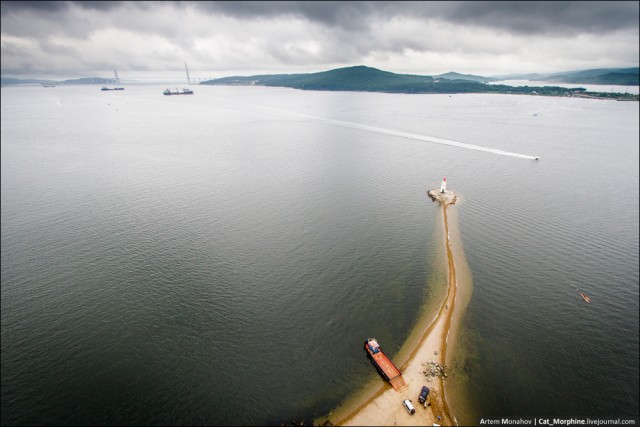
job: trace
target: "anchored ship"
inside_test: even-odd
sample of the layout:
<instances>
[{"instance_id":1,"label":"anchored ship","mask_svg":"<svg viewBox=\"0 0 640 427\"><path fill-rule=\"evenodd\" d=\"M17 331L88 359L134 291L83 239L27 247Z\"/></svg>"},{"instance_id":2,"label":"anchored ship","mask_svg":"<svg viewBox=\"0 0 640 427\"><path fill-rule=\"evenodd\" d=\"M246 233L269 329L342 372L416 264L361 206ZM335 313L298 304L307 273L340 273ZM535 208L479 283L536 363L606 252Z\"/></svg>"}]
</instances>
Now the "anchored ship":
<instances>
[{"instance_id":1,"label":"anchored ship","mask_svg":"<svg viewBox=\"0 0 640 427\"><path fill-rule=\"evenodd\" d=\"M406 387L404 380L400 371L386 355L382 351L376 339L374 338L368 338L364 343L365 348L369 356L376 367L381 374L391 385L396 390L400 390Z\"/></svg>"},{"instance_id":2,"label":"anchored ship","mask_svg":"<svg viewBox=\"0 0 640 427\"><path fill-rule=\"evenodd\" d=\"M104 86L100 89L103 91L118 90L124 90L124 88L122 87L117 87L111 88ZM114 70L115 82L115 83L119 85L120 84L120 80L118 74L116 70Z\"/></svg>"},{"instance_id":3,"label":"anchored ship","mask_svg":"<svg viewBox=\"0 0 640 427\"><path fill-rule=\"evenodd\" d=\"M168 89L167 89L162 93L165 95L190 95L194 93L193 91L189 89L184 88L180 91L179 92L176 88L176 91L172 91Z\"/></svg>"}]
</instances>

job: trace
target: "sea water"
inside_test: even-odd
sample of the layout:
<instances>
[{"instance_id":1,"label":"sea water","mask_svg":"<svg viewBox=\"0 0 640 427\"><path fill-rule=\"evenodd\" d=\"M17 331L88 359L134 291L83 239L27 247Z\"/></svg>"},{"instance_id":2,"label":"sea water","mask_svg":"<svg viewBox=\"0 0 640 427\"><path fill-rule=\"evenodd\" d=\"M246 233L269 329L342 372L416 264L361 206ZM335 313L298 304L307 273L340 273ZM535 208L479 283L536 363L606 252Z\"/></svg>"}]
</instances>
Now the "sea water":
<instances>
[{"instance_id":1,"label":"sea water","mask_svg":"<svg viewBox=\"0 0 640 427\"><path fill-rule=\"evenodd\" d=\"M428 95L303 91L279 88L193 86L194 96L163 96L161 85L128 85L123 92L101 92L97 86L3 87L1 101L1 327L1 424L102 424L261 425L313 419L329 412L377 375L362 350L363 339L375 336L389 355L396 356L432 295L434 271L439 271L437 207L425 194L445 177L461 199L454 207L474 287L460 330L452 383L464 421L473 422L480 416L621 416L638 414L638 102L488 94ZM483 151L435 142L439 139L488 148ZM535 159L502 155L500 151L540 157ZM580 291L590 296L591 305L581 300Z\"/></svg>"}]
</instances>

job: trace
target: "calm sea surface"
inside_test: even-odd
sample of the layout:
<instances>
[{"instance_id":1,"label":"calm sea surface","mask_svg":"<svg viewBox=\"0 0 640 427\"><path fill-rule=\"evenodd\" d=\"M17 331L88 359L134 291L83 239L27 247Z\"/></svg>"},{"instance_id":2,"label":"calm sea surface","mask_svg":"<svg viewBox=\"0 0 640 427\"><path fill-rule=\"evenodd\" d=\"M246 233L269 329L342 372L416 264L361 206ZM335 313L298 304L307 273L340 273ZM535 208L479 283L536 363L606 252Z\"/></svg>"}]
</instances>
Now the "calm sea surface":
<instances>
[{"instance_id":1,"label":"calm sea surface","mask_svg":"<svg viewBox=\"0 0 640 427\"><path fill-rule=\"evenodd\" d=\"M310 420L328 413L377 374L360 348L364 339L374 335L392 356L400 349L435 285L429 282L437 257L437 209L424 192L437 186L444 174L461 199L455 207L474 285L461 333L455 378L462 384L470 423L480 416L619 416L639 414L639 341L639 114L637 102L498 95L416 95L302 91L275 88L194 86L195 96L163 96L161 85L130 85L122 92L101 92L97 86L3 87L1 95L1 424L275 425L295 419ZM540 157L537 161L427 142L411 135L430 136ZM590 306L581 299L580 291L592 297Z\"/></svg>"}]
</instances>

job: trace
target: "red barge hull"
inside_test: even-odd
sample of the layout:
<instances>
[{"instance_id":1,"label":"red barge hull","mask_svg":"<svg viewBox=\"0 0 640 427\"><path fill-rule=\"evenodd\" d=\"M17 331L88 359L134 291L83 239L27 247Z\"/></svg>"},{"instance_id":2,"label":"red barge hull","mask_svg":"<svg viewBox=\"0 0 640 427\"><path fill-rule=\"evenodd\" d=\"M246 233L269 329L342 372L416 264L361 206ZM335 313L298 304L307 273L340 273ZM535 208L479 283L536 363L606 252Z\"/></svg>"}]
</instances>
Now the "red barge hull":
<instances>
[{"instance_id":1,"label":"red barge hull","mask_svg":"<svg viewBox=\"0 0 640 427\"><path fill-rule=\"evenodd\" d=\"M396 390L400 390L406 387L402 374L392 361L383 353L376 339L370 338L364 341L364 346L369 356L380 373L391 385Z\"/></svg>"}]
</instances>

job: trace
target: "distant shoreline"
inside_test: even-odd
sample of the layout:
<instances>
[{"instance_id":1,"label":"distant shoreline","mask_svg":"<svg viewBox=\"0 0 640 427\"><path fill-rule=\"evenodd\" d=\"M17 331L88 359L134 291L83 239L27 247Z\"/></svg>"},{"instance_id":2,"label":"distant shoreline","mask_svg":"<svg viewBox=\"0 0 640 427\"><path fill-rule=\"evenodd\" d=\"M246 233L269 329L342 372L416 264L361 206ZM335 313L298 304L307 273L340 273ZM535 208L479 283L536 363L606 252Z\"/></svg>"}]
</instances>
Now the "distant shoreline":
<instances>
[{"instance_id":1,"label":"distant shoreline","mask_svg":"<svg viewBox=\"0 0 640 427\"><path fill-rule=\"evenodd\" d=\"M350 92L396 94L437 95L487 94L504 95L521 95L572 98L626 101L640 101L640 95L632 93L610 92L597 92L578 87L572 88L566 88L555 86L513 86L475 83L469 82L474 88L470 90L462 89L456 91L456 87L465 87L466 83L434 83L431 88L384 89L380 88L359 88L336 86L320 86L306 85L298 86L294 85L278 84L251 83L243 81L219 83L202 82L195 85L206 86L227 86L236 87L240 86L288 88L309 91L332 92ZM58 82L52 81L47 83L43 81L24 83L2 83L2 88L13 87L38 87L65 86L70 87L115 84L105 78L104 81L76 82ZM177 83L135 82L126 82L130 85L148 85L152 84L167 85L173 85ZM501 86L498 90L492 89Z\"/></svg>"},{"instance_id":2,"label":"distant shoreline","mask_svg":"<svg viewBox=\"0 0 640 427\"><path fill-rule=\"evenodd\" d=\"M600 99L640 100L639 95L624 93L590 92L584 87L567 87L547 85L529 85L512 86L496 82L494 78L453 73L437 76L399 74L364 66L354 66L315 73L303 74L281 74L225 77L201 82L202 85L250 86L285 87L304 90L329 91L346 91L411 94L441 94L446 95L474 93L514 94L564 97L583 96ZM607 84L621 82L637 84L638 80L635 73L619 74L617 79L607 79Z\"/></svg>"},{"instance_id":3,"label":"distant shoreline","mask_svg":"<svg viewBox=\"0 0 640 427\"><path fill-rule=\"evenodd\" d=\"M404 91L388 90L369 90L363 89L331 88L297 87L260 84L235 84L231 83L223 84L217 84L201 83L202 85L217 86L247 86L270 87L281 87L308 91L331 92L350 92L373 93L398 94L433 95L453 95L476 94L515 95L541 96L552 97L592 99L626 101L640 101L640 95L615 92L593 92L578 90L557 90L557 87L549 86L550 89L543 89L543 87L529 87L525 90L520 90L515 87L509 87L510 89L501 90L471 91L430 91L408 90Z\"/></svg>"}]
</instances>

